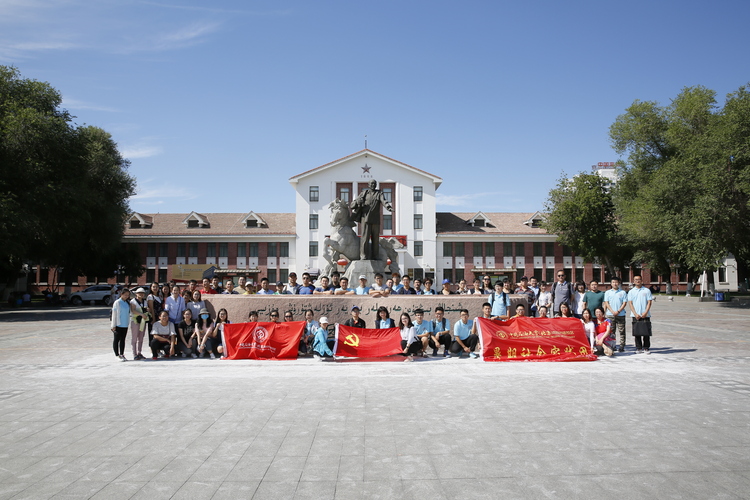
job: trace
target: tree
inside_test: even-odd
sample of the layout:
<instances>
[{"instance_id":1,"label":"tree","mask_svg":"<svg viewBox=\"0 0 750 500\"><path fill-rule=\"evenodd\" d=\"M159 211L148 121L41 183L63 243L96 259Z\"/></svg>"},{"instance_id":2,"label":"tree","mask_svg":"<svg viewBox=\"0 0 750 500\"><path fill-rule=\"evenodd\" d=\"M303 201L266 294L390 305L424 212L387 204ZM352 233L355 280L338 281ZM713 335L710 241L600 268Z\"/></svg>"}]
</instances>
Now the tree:
<instances>
[{"instance_id":1,"label":"tree","mask_svg":"<svg viewBox=\"0 0 750 500\"><path fill-rule=\"evenodd\" d=\"M599 259L604 262L610 275L615 276L617 269L622 267L628 256L619 236L614 204L605 179L599 175L581 173L569 180L564 174L559 180L556 187L550 191L548 199L545 204L546 218L542 225L550 232L558 235L558 242L571 248L576 254L588 261Z\"/></svg>"},{"instance_id":2,"label":"tree","mask_svg":"<svg viewBox=\"0 0 750 500\"><path fill-rule=\"evenodd\" d=\"M614 201L624 240L635 249L636 257L648 263L651 268L663 270L676 263L696 271L715 270L724 256L731 252L739 260L746 262L750 256L750 188L750 94L745 86L728 96L723 108L718 107L713 90L699 86L686 88L665 108L656 103L636 101L610 128L610 136L615 150L620 154L628 154L628 163L621 171L621 177Z\"/></svg>"},{"instance_id":3,"label":"tree","mask_svg":"<svg viewBox=\"0 0 750 500\"><path fill-rule=\"evenodd\" d=\"M60 108L62 96L47 83L21 78L17 69L0 65L0 212L3 216L0 222L0 275L10 283L15 279L24 262L31 261L62 267L68 284L77 276L109 269L103 277L111 277L122 255L121 242L125 219L129 211L127 200L134 193L135 181L127 172L129 162L121 157L111 136L100 128L74 125L70 113Z\"/></svg>"}]
</instances>

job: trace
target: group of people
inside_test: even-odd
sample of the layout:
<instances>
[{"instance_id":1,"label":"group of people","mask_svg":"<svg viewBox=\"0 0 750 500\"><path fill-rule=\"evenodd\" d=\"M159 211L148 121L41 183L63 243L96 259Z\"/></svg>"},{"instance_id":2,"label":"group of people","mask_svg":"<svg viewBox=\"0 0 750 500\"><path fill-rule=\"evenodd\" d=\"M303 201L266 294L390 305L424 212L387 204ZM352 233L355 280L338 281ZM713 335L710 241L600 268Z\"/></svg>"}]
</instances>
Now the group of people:
<instances>
[{"instance_id":1,"label":"group of people","mask_svg":"<svg viewBox=\"0 0 750 500\"><path fill-rule=\"evenodd\" d=\"M488 275L475 281L471 290L462 279L456 291L451 291L449 281L444 279L442 291L432 290L432 279L420 280L394 273L385 283L383 274L376 274L374 283L368 284L365 276L359 276L359 286L351 289L347 278L337 275L320 277L316 287L309 273L303 273L301 285L296 283L296 274L291 272L288 285L276 282L276 290L270 291L267 278L260 279L260 289L253 291L240 276L237 287L230 279L222 289L217 278L204 279L200 291L194 279L182 290L179 285L151 283L149 290L140 287L133 294L126 288L112 305L111 327L114 335L113 350L120 360L125 361L125 340L130 327L133 359L145 359L142 353L143 342L147 335L152 358L165 357L221 357L226 352L222 342L223 325L229 323L227 309L220 309L214 319L202 299L205 294L354 295L385 297L393 295L479 294L488 296L482 308L484 318L500 320L524 316L544 318L573 317L581 320L594 352L611 356L617 351L624 352L626 340L626 309L630 310L637 353L650 353L650 311L653 300L651 290L643 286L641 276L634 276L632 289L625 293L618 278L613 278L608 291L602 292L597 281L591 281L587 290L583 283L573 284L567 281L564 271L557 271L557 281L551 284L523 277L514 289L508 280L497 280L493 286ZM468 319L469 310L462 310L453 330L441 307L435 308L435 320L424 321L424 311L414 310L414 319L404 312L396 323L389 315L388 308L380 306L374 328L397 328L401 330L403 355L410 361L415 356L427 356L430 348L434 357L443 347L443 356L462 355L477 357L476 349L479 339L474 322ZM322 359L333 356L327 317L315 321L311 309L305 312L306 327L299 347L300 355L311 353ZM345 325L366 328L355 305ZM512 312L510 294L526 296L526 304L518 304ZM259 322L257 311L250 311L248 322ZM270 313L270 321L280 321L280 312L275 310ZM293 311L285 311L283 321L294 321Z\"/></svg>"}]
</instances>

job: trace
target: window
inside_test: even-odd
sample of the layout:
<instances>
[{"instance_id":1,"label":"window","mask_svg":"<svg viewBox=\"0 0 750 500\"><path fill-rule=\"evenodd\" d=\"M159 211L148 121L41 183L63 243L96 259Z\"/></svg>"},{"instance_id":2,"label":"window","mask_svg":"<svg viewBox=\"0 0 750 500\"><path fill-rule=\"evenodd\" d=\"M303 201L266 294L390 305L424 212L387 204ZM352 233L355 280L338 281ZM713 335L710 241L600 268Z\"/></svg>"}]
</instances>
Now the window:
<instances>
[{"instance_id":1,"label":"window","mask_svg":"<svg viewBox=\"0 0 750 500\"><path fill-rule=\"evenodd\" d=\"M275 284L277 280L277 270L272 268L273 269L268 269L268 271L267 276L270 284Z\"/></svg>"},{"instance_id":2,"label":"window","mask_svg":"<svg viewBox=\"0 0 750 500\"><path fill-rule=\"evenodd\" d=\"M256 242L252 242L250 243L249 244L249 250L248 257L258 257L259 253L258 247L258 243Z\"/></svg>"},{"instance_id":3,"label":"window","mask_svg":"<svg viewBox=\"0 0 750 500\"><path fill-rule=\"evenodd\" d=\"M583 282L584 280L583 271L585 271L581 268L576 268L575 273L575 281L578 282Z\"/></svg>"},{"instance_id":4,"label":"window","mask_svg":"<svg viewBox=\"0 0 750 500\"><path fill-rule=\"evenodd\" d=\"M413 280L416 279L424 280L424 270L421 268L413 268L415 269L410 269L409 272L410 273Z\"/></svg>"},{"instance_id":5,"label":"window","mask_svg":"<svg viewBox=\"0 0 750 500\"><path fill-rule=\"evenodd\" d=\"M485 220L480 218L476 218L478 219L474 219L473 226L476 227L484 227L485 225Z\"/></svg>"},{"instance_id":6,"label":"window","mask_svg":"<svg viewBox=\"0 0 750 500\"><path fill-rule=\"evenodd\" d=\"M422 214L415 214L414 217L414 229L422 229L423 227L423 218Z\"/></svg>"},{"instance_id":7,"label":"window","mask_svg":"<svg viewBox=\"0 0 750 500\"><path fill-rule=\"evenodd\" d=\"M718 270L718 281L721 283L726 283L727 281L727 268L725 267L719 267Z\"/></svg>"},{"instance_id":8,"label":"window","mask_svg":"<svg viewBox=\"0 0 750 500\"><path fill-rule=\"evenodd\" d=\"M244 243L237 243L237 256L240 257L247 257L246 252L247 246L246 248L246 243L242 242Z\"/></svg>"},{"instance_id":9,"label":"window","mask_svg":"<svg viewBox=\"0 0 750 500\"><path fill-rule=\"evenodd\" d=\"M163 283L167 282L167 271L169 271L165 268L160 268L158 271L158 282Z\"/></svg>"},{"instance_id":10,"label":"window","mask_svg":"<svg viewBox=\"0 0 750 500\"><path fill-rule=\"evenodd\" d=\"M130 222L130 228L133 229L138 229L141 227L140 222L138 219L132 219Z\"/></svg>"},{"instance_id":11,"label":"window","mask_svg":"<svg viewBox=\"0 0 750 500\"><path fill-rule=\"evenodd\" d=\"M516 250L516 257L524 257L525 255L525 244L522 242L518 242L515 244Z\"/></svg>"},{"instance_id":12,"label":"window","mask_svg":"<svg viewBox=\"0 0 750 500\"><path fill-rule=\"evenodd\" d=\"M544 272L543 269L539 268L535 268L533 271L533 277L537 279L539 281L543 281L544 276Z\"/></svg>"},{"instance_id":13,"label":"window","mask_svg":"<svg viewBox=\"0 0 750 500\"><path fill-rule=\"evenodd\" d=\"M318 249L319 245L318 242L310 242L309 245L309 256L312 257L316 257L320 254L318 254Z\"/></svg>"},{"instance_id":14,"label":"window","mask_svg":"<svg viewBox=\"0 0 750 500\"><path fill-rule=\"evenodd\" d=\"M414 241L414 256L423 256L423 242L421 241Z\"/></svg>"},{"instance_id":15,"label":"window","mask_svg":"<svg viewBox=\"0 0 750 500\"><path fill-rule=\"evenodd\" d=\"M392 220L392 215L390 214L384 214L383 217L383 230L391 230L393 229Z\"/></svg>"},{"instance_id":16,"label":"window","mask_svg":"<svg viewBox=\"0 0 750 500\"><path fill-rule=\"evenodd\" d=\"M147 246L147 257L156 257L156 244L154 243L148 243Z\"/></svg>"},{"instance_id":17,"label":"window","mask_svg":"<svg viewBox=\"0 0 750 500\"><path fill-rule=\"evenodd\" d=\"M199 227L198 224L198 220L194 219L189 219L188 222L187 227L190 228L195 228Z\"/></svg>"},{"instance_id":18,"label":"window","mask_svg":"<svg viewBox=\"0 0 750 500\"><path fill-rule=\"evenodd\" d=\"M542 243L538 242L534 242L533 245L533 254L536 258L543 255L542 250Z\"/></svg>"},{"instance_id":19,"label":"window","mask_svg":"<svg viewBox=\"0 0 750 500\"><path fill-rule=\"evenodd\" d=\"M184 243L178 243L177 246L177 257L186 257L186 244Z\"/></svg>"},{"instance_id":20,"label":"window","mask_svg":"<svg viewBox=\"0 0 750 500\"><path fill-rule=\"evenodd\" d=\"M147 269L146 272L146 281L147 283L151 283L155 281L156 273L155 269Z\"/></svg>"},{"instance_id":21,"label":"window","mask_svg":"<svg viewBox=\"0 0 750 500\"><path fill-rule=\"evenodd\" d=\"M462 242L456 242L455 245L455 256L458 257L464 257L465 255L465 244Z\"/></svg>"},{"instance_id":22,"label":"window","mask_svg":"<svg viewBox=\"0 0 750 500\"><path fill-rule=\"evenodd\" d=\"M453 253L453 243L451 242L443 242L443 256L448 257L452 257Z\"/></svg>"},{"instance_id":23,"label":"window","mask_svg":"<svg viewBox=\"0 0 750 500\"><path fill-rule=\"evenodd\" d=\"M474 242L473 245L473 256L476 257L483 257L483 243L481 242Z\"/></svg>"},{"instance_id":24,"label":"window","mask_svg":"<svg viewBox=\"0 0 750 500\"><path fill-rule=\"evenodd\" d=\"M219 257L228 257L228 243L224 242L220 243L219 244Z\"/></svg>"},{"instance_id":25,"label":"window","mask_svg":"<svg viewBox=\"0 0 750 500\"><path fill-rule=\"evenodd\" d=\"M413 201L418 202L424 201L423 200L423 187L421 186L414 186L413 191Z\"/></svg>"},{"instance_id":26,"label":"window","mask_svg":"<svg viewBox=\"0 0 750 500\"><path fill-rule=\"evenodd\" d=\"M544 244L546 248L545 252L546 257L554 257L554 243L552 242L548 242Z\"/></svg>"},{"instance_id":27,"label":"window","mask_svg":"<svg viewBox=\"0 0 750 500\"><path fill-rule=\"evenodd\" d=\"M268 243L267 246L267 256L270 257L276 257L277 255L277 245L274 241L273 243Z\"/></svg>"},{"instance_id":28,"label":"window","mask_svg":"<svg viewBox=\"0 0 750 500\"><path fill-rule=\"evenodd\" d=\"M289 243L287 242L281 242L280 245L280 249L279 256L282 257L289 257Z\"/></svg>"},{"instance_id":29,"label":"window","mask_svg":"<svg viewBox=\"0 0 750 500\"><path fill-rule=\"evenodd\" d=\"M393 189L389 187L381 189L386 200L390 203L392 202L392 197Z\"/></svg>"},{"instance_id":30,"label":"window","mask_svg":"<svg viewBox=\"0 0 750 500\"><path fill-rule=\"evenodd\" d=\"M350 188L346 187L342 187L341 189L340 187L340 199L341 201L349 203L350 201Z\"/></svg>"},{"instance_id":31,"label":"window","mask_svg":"<svg viewBox=\"0 0 750 500\"><path fill-rule=\"evenodd\" d=\"M159 246L159 257L168 257L168 244L166 243L160 243Z\"/></svg>"},{"instance_id":32,"label":"window","mask_svg":"<svg viewBox=\"0 0 750 500\"><path fill-rule=\"evenodd\" d=\"M309 221L309 229L312 230L317 230L318 228L318 214L310 214Z\"/></svg>"},{"instance_id":33,"label":"window","mask_svg":"<svg viewBox=\"0 0 750 500\"><path fill-rule=\"evenodd\" d=\"M284 283L288 282L289 269L280 269L280 273L278 281L282 281Z\"/></svg>"},{"instance_id":34,"label":"window","mask_svg":"<svg viewBox=\"0 0 750 500\"><path fill-rule=\"evenodd\" d=\"M190 243L189 246L189 257L193 257L197 258L198 256L198 244L196 243Z\"/></svg>"},{"instance_id":35,"label":"window","mask_svg":"<svg viewBox=\"0 0 750 500\"><path fill-rule=\"evenodd\" d=\"M563 245L563 256L568 257L572 256L572 254L571 249L567 246Z\"/></svg>"},{"instance_id":36,"label":"window","mask_svg":"<svg viewBox=\"0 0 750 500\"><path fill-rule=\"evenodd\" d=\"M318 202L319 200L319 186L310 186L309 191L309 201L312 202Z\"/></svg>"},{"instance_id":37,"label":"window","mask_svg":"<svg viewBox=\"0 0 750 500\"><path fill-rule=\"evenodd\" d=\"M457 283L464 279L464 269L460 268L462 269L456 269L455 272L455 282Z\"/></svg>"},{"instance_id":38,"label":"window","mask_svg":"<svg viewBox=\"0 0 750 500\"><path fill-rule=\"evenodd\" d=\"M207 251L206 256L209 257L216 257L216 243L208 243L207 246Z\"/></svg>"},{"instance_id":39,"label":"window","mask_svg":"<svg viewBox=\"0 0 750 500\"><path fill-rule=\"evenodd\" d=\"M504 242L503 246L504 250L504 257L512 257L513 255L513 243L509 242Z\"/></svg>"},{"instance_id":40,"label":"window","mask_svg":"<svg viewBox=\"0 0 750 500\"><path fill-rule=\"evenodd\" d=\"M444 269L443 272L444 279L447 279L452 282L453 280L453 270L451 269Z\"/></svg>"},{"instance_id":41,"label":"window","mask_svg":"<svg viewBox=\"0 0 750 500\"><path fill-rule=\"evenodd\" d=\"M625 267L620 270L621 278L622 282L630 282L630 272L629 268Z\"/></svg>"},{"instance_id":42,"label":"window","mask_svg":"<svg viewBox=\"0 0 750 500\"><path fill-rule=\"evenodd\" d=\"M248 218L246 221L246 227L249 228L258 227L258 222L256 219L252 218Z\"/></svg>"},{"instance_id":43,"label":"window","mask_svg":"<svg viewBox=\"0 0 750 500\"><path fill-rule=\"evenodd\" d=\"M545 281L548 283L551 283L555 281L555 269L553 268L547 268L546 271Z\"/></svg>"}]
</instances>

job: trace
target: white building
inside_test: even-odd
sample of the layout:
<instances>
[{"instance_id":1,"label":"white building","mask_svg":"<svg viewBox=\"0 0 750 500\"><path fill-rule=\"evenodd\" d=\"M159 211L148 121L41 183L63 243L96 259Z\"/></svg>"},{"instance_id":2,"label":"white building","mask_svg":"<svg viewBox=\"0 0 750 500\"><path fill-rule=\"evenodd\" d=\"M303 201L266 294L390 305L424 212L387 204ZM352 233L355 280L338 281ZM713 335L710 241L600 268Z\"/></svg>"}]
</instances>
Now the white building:
<instances>
[{"instance_id":1,"label":"white building","mask_svg":"<svg viewBox=\"0 0 750 500\"><path fill-rule=\"evenodd\" d=\"M296 216L297 240L295 256L298 270L314 270L323 268L326 263L323 257L323 242L331 233L329 202L337 198L350 204L373 178L393 207L392 214L383 208L380 233L384 236L397 236L406 246L405 251L399 252L399 266L402 272L412 269L421 269L434 273L437 264L436 211L435 193L443 181L440 177L364 148L364 150L294 176L289 179L296 192Z\"/></svg>"}]
</instances>

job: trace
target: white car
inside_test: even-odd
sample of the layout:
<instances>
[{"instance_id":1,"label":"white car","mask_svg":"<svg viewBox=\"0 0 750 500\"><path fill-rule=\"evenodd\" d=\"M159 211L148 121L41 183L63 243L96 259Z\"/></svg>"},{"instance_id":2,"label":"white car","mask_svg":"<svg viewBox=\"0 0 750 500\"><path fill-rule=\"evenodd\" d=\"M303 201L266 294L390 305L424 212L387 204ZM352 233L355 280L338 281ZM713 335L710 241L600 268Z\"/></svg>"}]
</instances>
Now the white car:
<instances>
[{"instance_id":1,"label":"white car","mask_svg":"<svg viewBox=\"0 0 750 500\"><path fill-rule=\"evenodd\" d=\"M111 301L112 294L111 296L112 285L93 285L81 291L71 294L70 301L73 305L78 306L88 302L93 301L109 306Z\"/></svg>"}]
</instances>

